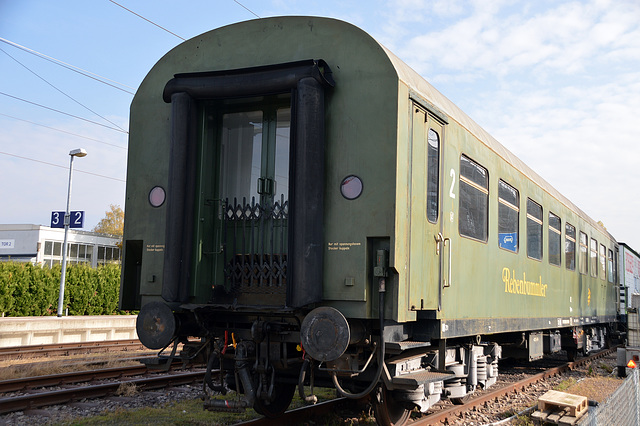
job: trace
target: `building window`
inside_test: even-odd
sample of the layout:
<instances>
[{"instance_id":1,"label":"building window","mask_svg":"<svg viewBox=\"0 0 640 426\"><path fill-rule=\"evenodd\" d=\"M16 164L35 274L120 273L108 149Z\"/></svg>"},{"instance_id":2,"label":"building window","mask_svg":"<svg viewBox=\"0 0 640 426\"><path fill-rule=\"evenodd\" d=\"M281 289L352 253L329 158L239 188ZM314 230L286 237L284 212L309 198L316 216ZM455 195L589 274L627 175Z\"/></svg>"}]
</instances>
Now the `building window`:
<instances>
[{"instance_id":1,"label":"building window","mask_svg":"<svg viewBox=\"0 0 640 426\"><path fill-rule=\"evenodd\" d=\"M558 266L561 264L561 219L556 215L550 212L549 213L548 237L549 263Z\"/></svg>"},{"instance_id":2,"label":"building window","mask_svg":"<svg viewBox=\"0 0 640 426\"><path fill-rule=\"evenodd\" d=\"M589 269L592 277L598 277L598 241L592 238L590 242L590 265Z\"/></svg>"},{"instance_id":3,"label":"building window","mask_svg":"<svg viewBox=\"0 0 640 426\"><path fill-rule=\"evenodd\" d=\"M513 187L499 179L498 186L498 239L500 248L511 251L515 253L518 251L519 209L519 192Z\"/></svg>"},{"instance_id":4,"label":"building window","mask_svg":"<svg viewBox=\"0 0 640 426\"><path fill-rule=\"evenodd\" d=\"M543 210L541 205L528 198L527 200L527 253L528 257L538 260L542 260L542 238L543 216Z\"/></svg>"},{"instance_id":5,"label":"building window","mask_svg":"<svg viewBox=\"0 0 640 426\"><path fill-rule=\"evenodd\" d=\"M580 231L580 262L579 266L581 274L588 274L588 238L586 234Z\"/></svg>"},{"instance_id":6,"label":"building window","mask_svg":"<svg viewBox=\"0 0 640 426\"><path fill-rule=\"evenodd\" d=\"M102 265L112 263L120 263L120 249L116 247L98 246L98 251L97 264Z\"/></svg>"},{"instance_id":7,"label":"building window","mask_svg":"<svg viewBox=\"0 0 640 426\"><path fill-rule=\"evenodd\" d=\"M575 270L575 261L576 239L576 232L575 227L568 223L566 223L565 228L565 265L568 270Z\"/></svg>"},{"instance_id":8,"label":"building window","mask_svg":"<svg viewBox=\"0 0 640 426\"><path fill-rule=\"evenodd\" d=\"M463 155L460 161L460 176L459 191L460 195L459 208L460 212L459 223L459 231L461 235L467 237L481 241L487 241L488 233L488 170Z\"/></svg>"},{"instance_id":9,"label":"building window","mask_svg":"<svg viewBox=\"0 0 640 426\"><path fill-rule=\"evenodd\" d=\"M439 188L439 136L437 132L430 128L428 132L427 177L427 219L433 223L437 222L438 216Z\"/></svg>"},{"instance_id":10,"label":"building window","mask_svg":"<svg viewBox=\"0 0 640 426\"><path fill-rule=\"evenodd\" d=\"M91 266L94 255L94 250L97 250L99 259L98 264L115 263L120 263L120 248L111 246L97 246L93 244L88 244L69 242L67 246L67 264L76 264L85 263ZM62 242L44 241L44 248L43 264L47 266L51 267L62 262Z\"/></svg>"}]
</instances>

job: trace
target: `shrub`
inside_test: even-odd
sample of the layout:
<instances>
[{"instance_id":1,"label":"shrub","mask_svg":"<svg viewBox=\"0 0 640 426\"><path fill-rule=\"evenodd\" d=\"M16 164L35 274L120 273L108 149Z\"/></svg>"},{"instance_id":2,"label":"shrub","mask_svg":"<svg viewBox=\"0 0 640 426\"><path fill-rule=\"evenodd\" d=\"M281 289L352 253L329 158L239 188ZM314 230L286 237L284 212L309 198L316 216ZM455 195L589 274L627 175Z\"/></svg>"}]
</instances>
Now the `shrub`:
<instances>
[{"instance_id":1,"label":"shrub","mask_svg":"<svg viewBox=\"0 0 640 426\"><path fill-rule=\"evenodd\" d=\"M31 316L56 315L58 302L61 267L57 265L51 268L33 265L29 263L9 262L1 262L0 267L0 312L7 316ZM98 315L119 314L118 305L120 278L120 265L105 265L94 269L86 265L67 265L65 285L64 309L69 308L69 315Z\"/></svg>"}]
</instances>

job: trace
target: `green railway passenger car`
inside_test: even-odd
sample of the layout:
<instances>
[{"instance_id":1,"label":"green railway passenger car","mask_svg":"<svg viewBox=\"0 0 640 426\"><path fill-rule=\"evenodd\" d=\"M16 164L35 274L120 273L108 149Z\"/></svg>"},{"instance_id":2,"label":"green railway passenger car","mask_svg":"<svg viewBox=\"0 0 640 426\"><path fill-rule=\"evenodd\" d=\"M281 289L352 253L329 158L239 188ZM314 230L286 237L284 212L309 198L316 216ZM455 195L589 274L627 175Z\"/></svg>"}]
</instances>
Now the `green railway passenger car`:
<instances>
[{"instance_id":1,"label":"green railway passenger car","mask_svg":"<svg viewBox=\"0 0 640 426\"><path fill-rule=\"evenodd\" d=\"M212 409L253 407L266 416L277 416L287 408L298 385L335 386L343 394L353 398L373 392L376 414L381 424L404 424L412 408L424 411L443 397L460 403L477 388L495 383L500 357L512 356L533 360L564 349L570 357L605 346L617 314L617 244L614 238L505 148L402 61L362 30L339 20L314 17L277 17L249 21L223 27L185 41L161 58L141 83L131 107L121 303L122 309L141 309L137 328L141 341L150 348L167 349L157 362L161 364L175 357L208 363L207 392L238 389L243 396L226 401L206 397L205 405Z\"/></svg>"}]
</instances>

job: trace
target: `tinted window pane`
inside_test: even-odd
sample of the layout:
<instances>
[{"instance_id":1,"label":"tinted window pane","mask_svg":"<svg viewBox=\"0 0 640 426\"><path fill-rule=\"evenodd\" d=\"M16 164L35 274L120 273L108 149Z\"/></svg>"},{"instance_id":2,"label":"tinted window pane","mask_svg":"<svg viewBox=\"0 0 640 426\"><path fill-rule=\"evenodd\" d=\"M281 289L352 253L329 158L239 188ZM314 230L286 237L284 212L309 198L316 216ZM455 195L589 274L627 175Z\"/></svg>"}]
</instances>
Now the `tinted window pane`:
<instances>
[{"instance_id":1,"label":"tinted window pane","mask_svg":"<svg viewBox=\"0 0 640 426\"><path fill-rule=\"evenodd\" d=\"M593 239L591 239L590 246L590 265L589 269L590 269L591 276L596 277L597 277L598 271L598 262L597 258L598 256L597 252L598 248L598 244L597 240Z\"/></svg>"},{"instance_id":2,"label":"tinted window pane","mask_svg":"<svg viewBox=\"0 0 640 426\"><path fill-rule=\"evenodd\" d=\"M612 250L608 250L608 255L607 262L608 262L607 269L608 275L608 280L610 283L614 283L614 278L613 257L613 252Z\"/></svg>"},{"instance_id":3,"label":"tinted window pane","mask_svg":"<svg viewBox=\"0 0 640 426\"><path fill-rule=\"evenodd\" d=\"M580 273L584 274L588 274L588 238L586 234L580 231Z\"/></svg>"},{"instance_id":4,"label":"tinted window pane","mask_svg":"<svg viewBox=\"0 0 640 426\"><path fill-rule=\"evenodd\" d=\"M277 109L276 151L275 154L275 181L276 185L275 189L276 201L280 201L283 194L284 200L288 200L289 186L289 157L291 112L290 108Z\"/></svg>"},{"instance_id":5,"label":"tinted window pane","mask_svg":"<svg viewBox=\"0 0 640 426\"><path fill-rule=\"evenodd\" d=\"M607 279L606 278L606 248L605 246L601 244L600 246L599 259L599 278L603 280Z\"/></svg>"},{"instance_id":6,"label":"tinted window pane","mask_svg":"<svg viewBox=\"0 0 640 426\"><path fill-rule=\"evenodd\" d=\"M561 265L561 221L559 217L554 214L550 212L549 215L549 230L548 234L549 240L549 263L555 265Z\"/></svg>"},{"instance_id":7,"label":"tinted window pane","mask_svg":"<svg viewBox=\"0 0 640 426\"><path fill-rule=\"evenodd\" d=\"M542 206L538 204L530 199L527 199L527 253L528 257L539 260L542 260Z\"/></svg>"},{"instance_id":8,"label":"tinted window pane","mask_svg":"<svg viewBox=\"0 0 640 426\"><path fill-rule=\"evenodd\" d=\"M222 132L222 177L222 192L223 198L238 199L239 203L244 197L250 202L252 196L258 198L257 182L261 175L262 145L262 111L232 113L223 115Z\"/></svg>"},{"instance_id":9,"label":"tinted window pane","mask_svg":"<svg viewBox=\"0 0 640 426\"><path fill-rule=\"evenodd\" d=\"M459 188L460 196L459 207L460 211L459 224L459 231L461 235L483 241L487 241L488 215L488 174L486 169L462 155L460 165L460 181Z\"/></svg>"},{"instance_id":10,"label":"tinted window pane","mask_svg":"<svg viewBox=\"0 0 640 426\"><path fill-rule=\"evenodd\" d=\"M438 191L439 185L439 135L433 130L429 128L428 137L428 146L427 193L427 219L431 222L436 222L438 218L438 205L439 195Z\"/></svg>"},{"instance_id":11,"label":"tinted window pane","mask_svg":"<svg viewBox=\"0 0 640 426\"><path fill-rule=\"evenodd\" d=\"M498 207L498 233L499 247L510 251L517 252L518 248L518 234L519 212L519 194L517 190L500 179L498 187L499 202Z\"/></svg>"},{"instance_id":12,"label":"tinted window pane","mask_svg":"<svg viewBox=\"0 0 640 426\"><path fill-rule=\"evenodd\" d=\"M572 225L567 223L565 227L565 265L567 269L571 270L575 270L575 260L576 238L575 229Z\"/></svg>"}]
</instances>

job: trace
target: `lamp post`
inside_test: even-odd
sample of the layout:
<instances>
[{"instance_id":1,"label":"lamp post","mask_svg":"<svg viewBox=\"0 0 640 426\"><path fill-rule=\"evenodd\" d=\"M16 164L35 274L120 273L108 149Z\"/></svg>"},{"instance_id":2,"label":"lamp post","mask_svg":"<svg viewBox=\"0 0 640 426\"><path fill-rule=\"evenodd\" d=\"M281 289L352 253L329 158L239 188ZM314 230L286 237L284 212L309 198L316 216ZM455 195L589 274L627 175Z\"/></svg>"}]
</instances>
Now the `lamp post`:
<instances>
[{"instance_id":1,"label":"lamp post","mask_svg":"<svg viewBox=\"0 0 640 426\"><path fill-rule=\"evenodd\" d=\"M70 159L68 189L66 209L64 219L64 230L63 255L61 273L59 298L57 316L62 317L63 313L64 292L66 273L68 237L68 233L70 222L70 198L72 183L73 161L75 157L83 157L87 155L87 153L85 149L80 148L69 151Z\"/></svg>"}]
</instances>

